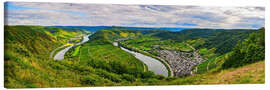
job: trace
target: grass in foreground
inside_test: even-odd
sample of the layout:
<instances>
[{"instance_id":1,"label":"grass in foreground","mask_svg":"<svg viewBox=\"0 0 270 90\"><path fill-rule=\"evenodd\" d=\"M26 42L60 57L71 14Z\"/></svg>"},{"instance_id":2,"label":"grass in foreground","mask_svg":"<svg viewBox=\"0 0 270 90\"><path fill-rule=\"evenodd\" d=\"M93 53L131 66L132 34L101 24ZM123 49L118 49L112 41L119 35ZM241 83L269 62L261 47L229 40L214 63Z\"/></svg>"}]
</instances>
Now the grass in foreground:
<instances>
[{"instance_id":1,"label":"grass in foreground","mask_svg":"<svg viewBox=\"0 0 270 90\"><path fill-rule=\"evenodd\" d=\"M264 61L260 61L260 62L255 63L245 66L237 68L233 68L226 70L222 70L219 72L212 72L204 74L200 74L183 78L180 78L169 82L169 84L174 85L185 84L189 85L198 84L256 84L261 84L265 83L265 63Z\"/></svg>"}]
</instances>

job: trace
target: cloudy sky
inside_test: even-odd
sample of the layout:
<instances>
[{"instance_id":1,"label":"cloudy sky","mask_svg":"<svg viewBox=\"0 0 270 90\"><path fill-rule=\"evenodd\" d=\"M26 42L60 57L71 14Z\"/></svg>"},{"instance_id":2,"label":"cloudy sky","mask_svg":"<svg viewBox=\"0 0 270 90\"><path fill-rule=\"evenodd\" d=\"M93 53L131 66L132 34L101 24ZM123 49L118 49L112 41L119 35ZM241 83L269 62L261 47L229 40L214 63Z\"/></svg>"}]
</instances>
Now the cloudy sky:
<instances>
[{"instance_id":1,"label":"cloudy sky","mask_svg":"<svg viewBox=\"0 0 270 90\"><path fill-rule=\"evenodd\" d=\"M105 4L82 4L60 3L46 3L12 2L6 2L5 5L5 15L6 25L36 25L51 26L55 25L62 26L119 26L146 27L178 27L201 28L239 28L243 29L246 28L259 28L265 25L265 7L211 7L191 6L169 5L121 5L113 4L115 5Z\"/></svg>"}]
</instances>

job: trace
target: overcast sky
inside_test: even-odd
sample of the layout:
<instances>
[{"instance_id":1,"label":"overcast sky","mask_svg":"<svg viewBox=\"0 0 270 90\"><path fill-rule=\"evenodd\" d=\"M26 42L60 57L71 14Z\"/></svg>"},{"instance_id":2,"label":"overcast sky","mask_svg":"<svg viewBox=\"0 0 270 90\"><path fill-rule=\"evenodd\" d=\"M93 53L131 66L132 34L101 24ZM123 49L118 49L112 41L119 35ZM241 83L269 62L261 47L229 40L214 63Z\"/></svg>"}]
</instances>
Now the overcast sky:
<instances>
[{"instance_id":1,"label":"overcast sky","mask_svg":"<svg viewBox=\"0 0 270 90\"><path fill-rule=\"evenodd\" d=\"M13 2L5 3L5 13L6 25L36 25L51 26L55 25L60 26L118 26L145 27L178 27L201 28L239 28L243 29L248 28L259 28L265 25L265 7L209 7L191 6L169 5L122 5L112 4L114 5L106 4L82 4L60 3L45 3Z\"/></svg>"}]
</instances>

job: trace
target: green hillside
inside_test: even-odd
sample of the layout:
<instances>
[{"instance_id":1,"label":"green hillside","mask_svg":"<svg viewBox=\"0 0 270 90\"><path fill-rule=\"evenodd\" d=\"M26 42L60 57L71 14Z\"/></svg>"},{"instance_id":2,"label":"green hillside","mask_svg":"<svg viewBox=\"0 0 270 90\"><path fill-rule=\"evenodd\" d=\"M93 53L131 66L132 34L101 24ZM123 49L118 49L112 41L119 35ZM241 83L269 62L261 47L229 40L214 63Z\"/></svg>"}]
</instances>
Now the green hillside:
<instances>
[{"instance_id":1,"label":"green hillside","mask_svg":"<svg viewBox=\"0 0 270 90\"><path fill-rule=\"evenodd\" d=\"M23 88L46 87L67 87L76 86L74 87L83 86L101 86L124 85L144 85L153 80L163 79L165 77L158 75L154 75L152 72L148 71L145 65L130 54L121 50L121 49L112 45L107 37L107 35L114 37L126 37L116 33L117 35L111 35L110 31L98 32L91 38L91 42L78 46L69 52L76 51L77 55L72 54L67 59L60 61L56 61L49 58L50 52L56 48L60 46L65 45L67 40L80 34L85 33L85 31L79 30L63 30L58 28L54 28L38 26L5 26L5 88ZM135 34L131 32L123 32L129 34L133 36Z\"/></svg>"},{"instance_id":2,"label":"green hillside","mask_svg":"<svg viewBox=\"0 0 270 90\"><path fill-rule=\"evenodd\" d=\"M55 28L51 28L40 26L5 26L4 35L5 33L4 42L5 40L4 48L5 46L4 55L5 81L5 87L10 88L36 87L48 87L55 84L57 82L61 82L64 80L59 80L55 78L61 78L61 75L57 75L58 70L53 69L53 66L60 64L49 58L50 52L56 48L65 44L68 39L76 36L85 33L85 31L79 30L74 31L70 30L64 30Z\"/></svg>"},{"instance_id":3,"label":"green hillside","mask_svg":"<svg viewBox=\"0 0 270 90\"><path fill-rule=\"evenodd\" d=\"M226 69L224 70L210 72L203 74L199 74L191 76L186 77L184 78L180 78L162 83L162 84L175 85L202 85L211 84L209 85L216 84L256 84L264 84L265 82L265 63L264 61L260 61L255 63L246 65L242 67Z\"/></svg>"},{"instance_id":4,"label":"green hillside","mask_svg":"<svg viewBox=\"0 0 270 90\"><path fill-rule=\"evenodd\" d=\"M246 39L241 42L239 41L232 51L232 53L224 63L222 66L223 68L227 68L243 66L247 64L253 63L256 62L263 60L265 60L265 30L266 29L262 28L258 31L253 33Z\"/></svg>"},{"instance_id":5,"label":"green hillside","mask_svg":"<svg viewBox=\"0 0 270 90\"><path fill-rule=\"evenodd\" d=\"M5 86L7 88L33 88L37 87L41 88L56 87L72 87L107 86L124 86L151 85L181 85L204 84L219 84L256 83L260 84L265 82L264 53L264 28L257 30L196 30L185 30L177 32L154 30L138 30L124 29L100 30L90 37L90 39L87 43L71 48L67 53L64 60L57 61L50 58L50 53L57 48L67 46L67 41L71 38L87 33L86 31L77 29L66 29L53 27L33 26L5 26L5 42L4 65L5 70L4 74ZM147 52L155 56L160 56L160 51L165 50L179 52L185 58L192 59L193 55L191 53L197 52L205 61L193 67L192 70L198 69L191 75L177 77L164 77L160 75L156 75L152 72L147 70L147 66L132 55L122 50L118 47L111 44L116 41L125 46Z\"/></svg>"}]
</instances>

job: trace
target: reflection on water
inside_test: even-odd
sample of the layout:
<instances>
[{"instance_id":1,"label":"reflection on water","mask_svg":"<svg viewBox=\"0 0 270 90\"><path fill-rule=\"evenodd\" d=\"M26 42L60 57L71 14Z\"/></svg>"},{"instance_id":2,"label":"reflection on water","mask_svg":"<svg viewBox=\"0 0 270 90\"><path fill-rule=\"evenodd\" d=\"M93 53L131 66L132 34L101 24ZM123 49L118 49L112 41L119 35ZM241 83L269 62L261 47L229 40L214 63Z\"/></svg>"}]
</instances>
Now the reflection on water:
<instances>
[{"instance_id":1,"label":"reflection on water","mask_svg":"<svg viewBox=\"0 0 270 90\"><path fill-rule=\"evenodd\" d=\"M144 55L143 54L132 51L129 50L123 47L120 47L121 49L127 52L132 54L138 59L145 63L148 67L148 71L149 70L153 72L156 74L162 75L167 77L168 75L168 71L164 65L165 64L163 64L159 61L151 57ZM116 42L113 43L114 46L118 46L118 43Z\"/></svg>"}]
</instances>

